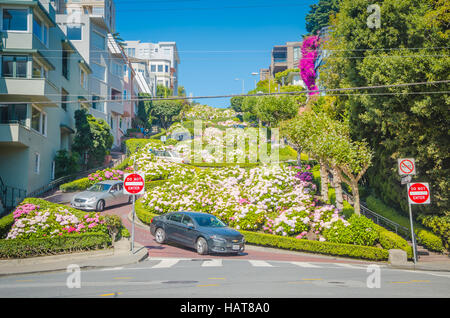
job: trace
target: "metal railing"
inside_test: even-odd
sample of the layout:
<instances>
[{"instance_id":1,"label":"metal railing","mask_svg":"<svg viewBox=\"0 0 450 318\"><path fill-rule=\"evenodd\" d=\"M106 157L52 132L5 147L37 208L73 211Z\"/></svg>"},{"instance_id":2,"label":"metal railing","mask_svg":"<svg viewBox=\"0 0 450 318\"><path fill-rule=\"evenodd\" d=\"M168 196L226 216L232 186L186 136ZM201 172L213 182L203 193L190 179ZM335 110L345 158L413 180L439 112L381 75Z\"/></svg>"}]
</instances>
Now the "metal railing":
<instances>
[{"instance_id":1,"label":"metal railing","mask_svg":"<svg viewBox=\"0 0 450 318\"><path fill-rule=\"evenodd\" d=\"M26 196L27 192L26 190L13 187L5 185L1 177L0 178L0 197L1 205L2 205L4 209L4 210L2 214L0 210L0 215L9 213L9 212L17 206Z\"/></svg>"},{"instance_id":2,"label":"metal railing","mask_svg":"<svg viewBox=\"0 0 450 318\"><path fill-rule=\"evenodd\" d=\"M372 220L375 223L389 230L395 231L396 234L406 239L411 239L411 234L409 229L381 215L380 215L373 211L369 209L364 201L360 201L360 208L361 214ZM344 199L353 205L354 200L352 196L344 191L343 190Z\"/></svg>"}]
</instances>

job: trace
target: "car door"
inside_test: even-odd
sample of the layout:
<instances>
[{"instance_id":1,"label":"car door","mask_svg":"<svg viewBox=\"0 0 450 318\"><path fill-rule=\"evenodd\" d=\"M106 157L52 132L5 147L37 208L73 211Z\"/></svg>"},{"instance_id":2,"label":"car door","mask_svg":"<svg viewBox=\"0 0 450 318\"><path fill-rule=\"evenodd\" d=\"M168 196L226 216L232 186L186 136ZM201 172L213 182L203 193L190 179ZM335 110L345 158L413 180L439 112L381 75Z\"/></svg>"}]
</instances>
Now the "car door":
<instances>
[{"instance_id":1,"label":"car door","mask_svg":"<svg viewBox=\"0 0 450 318\"><path fill-rule=\"evenodd\" d=\"M186 215L183 215L182 226L180 233L181 239L186 246L193 247L195 246L195 242L197 237L197 232L195 228L195 224L190 216Z\"/></svg>"},{"instance_id":2,"label":"car door","mask_svg":"<svg viewBox=\"0 0 450 318\"><path fill-rule=\"evenodd\" d=\"M166 233L169 240L172 240L179 243L182 243L181 237L182 227L182 223L183 214L179 213L175 213L171 215L170 215L166 224Z\"/></svg>"},{"instance_id":3,"label":"car door","mask_svg":"<svg viewBox=\"0 0 450 318\"><path fill-rule=\"evenodd\" d=\"M120 203L120 193L118 189L118 185L116 184L114 185L113 185L109 191L109 205L115 205Z\"/></svg>"},{"instance_id":4,"label":"car door","mask_svg":"<svg viewBox=\"0 0 450 318\"><path fill-rule=\"evenodd\" d=\"M118 204L121 204L128 203L129 197L129 195L125 194L124 195L123 188L123 183L119 183L117 184L118 190L118 195L117 193L118 200Z\"/></svg>"}]
</instances>

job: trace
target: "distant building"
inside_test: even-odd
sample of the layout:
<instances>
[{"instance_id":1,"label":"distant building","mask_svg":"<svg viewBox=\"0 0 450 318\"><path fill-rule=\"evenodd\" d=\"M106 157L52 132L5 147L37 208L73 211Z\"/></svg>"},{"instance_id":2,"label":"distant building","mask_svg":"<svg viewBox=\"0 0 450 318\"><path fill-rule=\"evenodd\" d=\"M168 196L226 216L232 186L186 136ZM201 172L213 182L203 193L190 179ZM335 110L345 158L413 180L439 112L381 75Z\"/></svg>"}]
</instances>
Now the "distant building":
<instances>
[{"instance_id":1,"label":"distant building","mask_svg":"<svg viewBox=\"0 0 450 318\"><path fill-rule=\"evenodd\" d=\"M298 68L301 57L301 46L302 42L288 42L284 45L273 46L271 57L270 75L273 79L276 73L284 71L290 69Z\"/></svg>"},{"instance_id":2,"label":"distant building","mask_svg":"<svg viewBox=\"0 0 450 318\"><path fill-rule=\"evenodd\" d=\"M177 46L175 42L144 43L140 41L126 41L126 53L129 58L137 58L141 60L146 60L151 74L155 76L157 85L162 85L173 90L174 95L177 95L178 91L178 66L180 62Z\"/></svg>"},{"instance_id":3,"label":"distant building","mask_svg":"<svg viewBox=\"0 0 450 318\"><path fill-rule=\"evenodd\" d=\"M328 51L324 49L324 43L328 42L329 37L330 27L324 27L322 28L321 28L318 34L319 38L319 46L317 50L317 56L314 67L315 69L317 87L320 89L324 89L324 88L319 81L320 71L321 68L325 63L326 58L330 55ZM321 93L322 96L326 93Z\"/></svg>"}]
</instances>

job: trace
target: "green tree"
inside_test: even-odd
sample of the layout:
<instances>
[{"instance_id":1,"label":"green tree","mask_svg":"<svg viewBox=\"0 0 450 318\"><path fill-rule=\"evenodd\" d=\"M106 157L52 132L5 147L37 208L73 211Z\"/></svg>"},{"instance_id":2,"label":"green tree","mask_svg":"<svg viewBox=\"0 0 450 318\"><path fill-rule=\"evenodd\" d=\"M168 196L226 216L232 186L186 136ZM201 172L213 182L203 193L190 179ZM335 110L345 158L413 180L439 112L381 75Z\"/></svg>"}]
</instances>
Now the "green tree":
<instances>
[{"instance_id":1,"label":"green tree","mask_svg":"<svg viewBox=\"0 0 450 318\"><path fill-rule=\"evenodd\" d=\"M104 161L105 157L109 152L113 144L113 137L110 131L109 125L102 119L98 119L87 113L87 110L83 109L75 111L75 120L76 132L72 148L76 152L82 155L87 153L88 159L87 168L90 168L100 166Z\"/></svg>"},{"instance_id":2,"label":"green tree","mask_svg":"<svg viewBox=\"0 0 450 318\"><path fill-rule=\"evenodd\" d=\"M156 97L165 98L173 96L173 90L163 85L157 85L156 96Z\"/></svg>"},{"instance_id":3,"label":"green tree","mask_svg":"<svg viewBox=\"0 0 450 318\"><path fill-rule=\"evenodd\" d=\"M150 129L152 126L152 114L151 116L152 104L151 95L146 93L140 93L139 95L137 119L138 119L138 125L142 126L144 128Z\"/></svg>"},{"instance_id":4,"label":"green tree","mask_svg":"<svg viewBox=\"0 0 450 318\"><path fill-rule=\"evenodd\" d=\"M153 101L152 106L151 113L154 117L154 119L158 121L162 128L167 130L173 122L174 118L179 115L183 107L183 103L178 100L161 100L159 101Z\"/></svg>"},{"instance_id":5,"label":"green tree","mask_svg":"<svg viewBox=\"0 0 450 318\"><path fill-rule=\"evenodd\" d=\"M450 61L448 57L449 21L449 2L440 0L391 0L377 1L381 9L381 28L368 28L367 23L367 0L343 0L336 18L332 20L332 31L326 47L331 54L320 73L321 82L328 88L388 85L446 80L450 71ZM348 113L352 138L356 140L367 139L369 145L374 151L376 160L367 173L369 185L388 204L400 207L406 213L408 207L404 187L400 183L396 166L397 159L403 157L415 157L418 174L415 178L431 183L432 205L417 207L426 213L443 213L450 210L449 203L450 180L448 176L450 172L450 141L448 129L450 123L449 102L449 94L444 92L447 84L432 84L373 90L360 90L357 95L344 94L337 97L336 103Z\"/></svg>"},{"instance_id":6,"label":"green tree","mask_svg":"<svg viewBox=\"0 0 450 318\"><path fill-rule=\"evenodd\" d=\"M306 15L305 19L306 23L306 30L311 34L316 34L321 28L329 25L330 21L330 16L336 14L339 10L339 0L319 0L318 4L314 4L310 6L310 12Z\"/></svg>"},{"instance_id":7,"label":"green tree","mask_svg":"<svg viewBox=\"0 0 450 318\"><path fill-rule=\"evenodd\" d=\"M287 95L281 95L277 96L264 96L256 97L257 99L255 109L256 117L263 122L268 124L270 127L274 127L278 126L279 122L285 120L295 117L297 115L299 106L294 97Z\"/></svg>"},{"instance_id":8,"label":"green tree","mask_svg":"<svg viewBox=\"0 0 450 318\"><path fill-rule=\"evenodd\" d=\"M231 98L230 101L231 108L236 112L242 112L242 105L244 98L245 97L239 96L235 96Z\"/></svg>"},{"instance_id":9,"label":"green tree","mask_svg":"<svg viewBox=\"0 0 450 318\"><path fill-rule=\"evenodd\" d=\"M56 179L76 173L80 170L80 157L79 153L75 152L70 152L66 150L61 150L56 153L55 159L55 177Z\"/></svg>"}]
</instances>

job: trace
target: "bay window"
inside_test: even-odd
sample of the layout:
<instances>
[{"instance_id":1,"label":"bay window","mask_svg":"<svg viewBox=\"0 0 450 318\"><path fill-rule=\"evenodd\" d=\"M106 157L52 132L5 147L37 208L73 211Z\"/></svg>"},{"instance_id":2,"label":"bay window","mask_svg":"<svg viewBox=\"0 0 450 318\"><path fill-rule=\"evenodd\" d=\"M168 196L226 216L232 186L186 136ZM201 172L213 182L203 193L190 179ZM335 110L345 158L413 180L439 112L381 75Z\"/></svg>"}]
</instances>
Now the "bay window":
<instances>
[{"instance_id":1,"label":"bay window","mask_svg":"<svg viewBox=\"0 0 450 318\"><path fill-rule=\"evenodd\" d=\"M46 114L33 105L31 108L32 109L31 114L31 128L35 131L43 135L46 135L47 119Z\"/></svg>"}]
</instances>

